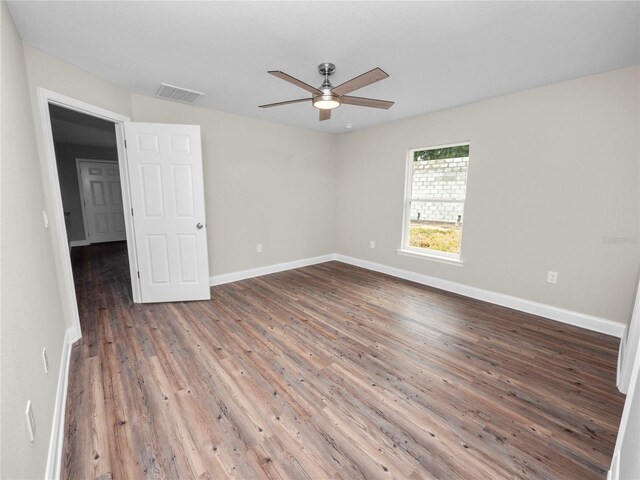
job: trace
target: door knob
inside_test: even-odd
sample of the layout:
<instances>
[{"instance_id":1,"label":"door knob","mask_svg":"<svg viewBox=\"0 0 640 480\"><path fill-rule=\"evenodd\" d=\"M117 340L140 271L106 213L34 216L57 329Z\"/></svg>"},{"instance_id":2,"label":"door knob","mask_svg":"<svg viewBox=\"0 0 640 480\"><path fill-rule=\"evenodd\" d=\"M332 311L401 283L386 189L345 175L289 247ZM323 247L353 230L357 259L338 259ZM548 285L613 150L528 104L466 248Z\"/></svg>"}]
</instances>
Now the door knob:
<instances>
[{"instance_id":1,"label":"door knob","mask_svg":"<svg viewBox=\"0 0 640 480\"><path fill-rule=\"evenodd\" d=\"M203 228L203 224L201 223L197 223L196 228L199 230Z\"/></svg>"}]
</instances>

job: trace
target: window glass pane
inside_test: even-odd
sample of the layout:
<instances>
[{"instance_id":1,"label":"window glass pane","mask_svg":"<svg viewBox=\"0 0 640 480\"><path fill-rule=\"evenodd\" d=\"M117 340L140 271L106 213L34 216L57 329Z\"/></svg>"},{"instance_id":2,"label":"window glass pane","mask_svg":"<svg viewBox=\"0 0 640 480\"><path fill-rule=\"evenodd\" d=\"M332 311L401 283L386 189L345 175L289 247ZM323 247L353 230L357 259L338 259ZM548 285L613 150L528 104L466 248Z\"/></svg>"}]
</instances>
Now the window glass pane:
<instances>
[{"instance_id":1,"label":"window glass pane","mask_svg":"<svg viewBox=\"0 0 640 480\"><path fill-rule=\"evenodd\" d=\"M460 157L441 159L416 160L414 155L413 167L412 190L412 199L447 200L464 200L465 198L468 161L468 157Z\"/></svg>"},{"instance_id":2,"label":"window glass pane","mask_svg":"<svg viewBox=\"0 0 640 480\"><path fill-rule=\"evenodd\" d=\"M444 147L436 147L412 151L410 189L408 201L409 224L405 231L409 235L404 240L407 247L423 249L446 253L452 255L459 255L461 251L461 242L464 204L466 195L467 174L469 159L469 144Z\"/></svg>"},{"instance_id":3,"label":"window glass pane","mask_svg":"<svg viewBox=\"0 0 640 480\"><path fill-rule=\"evenodd\" d=\"M417 201L412 201L410 216L411 222L419 223L448 224L462 223L464 203L460 202Z\"/></svg>"},{"instance_id":4,"label":"window glass pane","mask_svg":"<svg viewBox=\"0 0 640 480\"><path fill-rule=\"evenodd\" d=\"M463 210L464 204L460 202L411 202L409 237L409 247L430 249L448 253L459 254L461 241Z\"/></svg>"},{"instance_id":5,"label":"window glass pane","mask_svg":"<svg viewBox=\"0 0 640 480\"><path fill-rule=\"evenodd\" d=\"M469 144L465 145L459 145L450 147L434 148L414 151L414 161L421 161L441 159L452 158L460 158L469 156Z\"/></svg>"}]
</instances>

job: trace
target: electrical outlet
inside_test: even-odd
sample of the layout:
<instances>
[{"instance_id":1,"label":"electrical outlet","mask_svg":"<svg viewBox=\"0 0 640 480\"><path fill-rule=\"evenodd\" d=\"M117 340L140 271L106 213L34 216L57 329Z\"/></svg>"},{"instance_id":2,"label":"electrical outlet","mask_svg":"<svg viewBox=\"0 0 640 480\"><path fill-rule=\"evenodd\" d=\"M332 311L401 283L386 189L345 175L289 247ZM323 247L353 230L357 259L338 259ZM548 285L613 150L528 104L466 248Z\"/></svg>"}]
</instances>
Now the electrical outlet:
<instances>
[{"instance_id":1,"label":"electrical outlet","mask_svg":"<svg viewBox=\"0 0 640 480\"><path fill-rule=\"evenodd\" d=\"M370 240L370 247L371 249L375 249L375 242L374 240Z\"/></svg>"},{"instance_id":2,"label":"electrical outlet","mask_svg":"<svg viewBox=\"0 0 640 480\"><path fill-rule=\"evenodd\" d=\"M262 244L260 243L259 242L256 246L256 251L257 253L261 253L262 251Z\"/></svg>"},{"instance_id":3,"label":"electrical outlet","mask_svg":"<svg viewBox=\"0 0 640 480\"><path fill-rule=\"evenodd\" d=\"M44 225L45 229L48 229L49 223L48 215L47 215L46 211L43 211L43 217Z\"/></svg>"},{"instance_id":4,"label":"electrical outlet","mask_svg":"<svg viewBox=\"0 0 640 480\"><path fill-rule=\"evenodd\" d=\"M25 413L30 441L33 442L35 434L36 426L35 419L31 402L29 399L25 412Z\"/></svg>"},{"instance_id":5,"label":"electrical outlet","mask_svg":"<svg viewBox=\"0 0 640 480\"><path fill-rule=\"evenodd\" d=\"M44 347L42 351L43 362L44 364L44 369L45 373L48 373L49 368L49 364L48 355L46 349L46 347Z\"/></svg>"},{"instance_id":6,"label":"electrical outlet","mask_svg":"<svg viewBox=\"0 0 640 480\"><path fill-rule=\"evenodd\" d=\"M558 282L558 272L550 271L548 271L547 282L553 284L557 284Z\"/></svg>"}]
</instances>

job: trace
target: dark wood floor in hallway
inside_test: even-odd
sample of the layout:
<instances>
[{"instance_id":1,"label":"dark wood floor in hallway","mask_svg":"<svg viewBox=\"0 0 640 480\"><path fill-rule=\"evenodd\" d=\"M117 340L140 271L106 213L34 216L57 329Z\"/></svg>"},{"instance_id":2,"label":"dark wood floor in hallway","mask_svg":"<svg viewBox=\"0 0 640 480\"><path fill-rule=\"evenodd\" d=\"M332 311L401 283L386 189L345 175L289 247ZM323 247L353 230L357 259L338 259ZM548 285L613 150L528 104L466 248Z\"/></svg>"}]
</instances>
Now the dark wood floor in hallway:
<instances>
[{"instance_id":1,"label":"dark wood floor in hallway","mask_svg":"<svg viewBox=\"0 0 640 480\"><path fill-rule=\"evenodd\" d=\"M615 388L617 339L334 262L214 287L211 302L132 304L125 244L113 243L72 249L83 337L73 348L66 414L63 479L101 478L318 479L436 478L449 479L604 479L608 470L624 399Z\"/></svg>"}]
</instances>

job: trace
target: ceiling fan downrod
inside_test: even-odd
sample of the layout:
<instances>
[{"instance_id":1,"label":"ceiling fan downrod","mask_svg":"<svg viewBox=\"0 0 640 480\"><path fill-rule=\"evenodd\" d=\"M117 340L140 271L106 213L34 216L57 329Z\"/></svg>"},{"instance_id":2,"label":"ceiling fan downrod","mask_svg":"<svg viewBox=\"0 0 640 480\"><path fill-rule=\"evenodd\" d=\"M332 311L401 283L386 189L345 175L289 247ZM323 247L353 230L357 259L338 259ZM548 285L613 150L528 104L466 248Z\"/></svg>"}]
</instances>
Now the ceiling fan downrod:
<instances>
[{"instance_id":1,"label":"ceiling fan downrod","mask_svg":"<svg viewBox=\"0 0 640 480\"><path fill-rule=\"evenodd\" d=\"M320 88L321 90L333 88L329 80L329 76L335 72L335 64L326 62L318 65L318 69L320 74L324 76L324 81Z\"/></svg>"}]
</instances>

